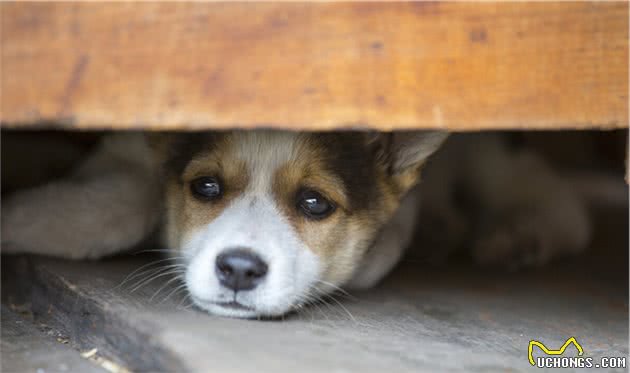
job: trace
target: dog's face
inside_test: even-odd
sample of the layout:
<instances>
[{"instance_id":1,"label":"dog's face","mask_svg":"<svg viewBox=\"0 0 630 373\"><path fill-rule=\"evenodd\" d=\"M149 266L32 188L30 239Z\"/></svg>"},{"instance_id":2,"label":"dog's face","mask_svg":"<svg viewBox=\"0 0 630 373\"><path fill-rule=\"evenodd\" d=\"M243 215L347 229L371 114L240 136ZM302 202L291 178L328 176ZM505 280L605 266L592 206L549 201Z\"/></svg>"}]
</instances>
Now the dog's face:
<instances>
[{"instance_id":1,"label":"dog's face","mask_svg":"<svg viewBox=\"0 0 630 373\"><path fill-rule=\"evenodd\" d=\"M439 144L444 136L420 135L415 142L404 136L394 142L392 135L373 135L361 132L327 133L305 133L270 131L235 131L227 132L162 135L156 148L165 165L166 189L166 239L168 246L185 259L187 288L196 305L214 314L241 317L271 316L283 314L295 307L332 290L349 280L379 231L396 209L401 198L417 180L420 164Z\"/></svg>"}]
</instances>

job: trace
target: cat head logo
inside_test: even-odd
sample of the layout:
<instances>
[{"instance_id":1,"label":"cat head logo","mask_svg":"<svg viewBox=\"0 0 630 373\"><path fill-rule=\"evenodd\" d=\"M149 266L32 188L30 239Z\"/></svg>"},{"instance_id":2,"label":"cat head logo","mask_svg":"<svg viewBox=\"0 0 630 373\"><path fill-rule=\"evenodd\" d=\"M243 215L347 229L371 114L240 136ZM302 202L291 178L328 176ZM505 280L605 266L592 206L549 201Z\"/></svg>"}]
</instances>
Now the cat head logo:
<instances>
[{"instance_id":1,"label":"cat head logo","mask_svg":"<svg viewBox=\"0 0 630 373\"><path fill-rule=\"evenodd\" d=\"M537 366L533 357L533 347L536 346L540 348L545 354L553 356L562 355L570 344L573 344L576 348L578 352L578 356L583 356L583 349L577 341L575 337L571 337L562 345L560 349L554 350L548 349L544 344L540 342L535 340L530 340L528 348L528 355L529 361L532 366Z\"/></svg>"}]
</instances>

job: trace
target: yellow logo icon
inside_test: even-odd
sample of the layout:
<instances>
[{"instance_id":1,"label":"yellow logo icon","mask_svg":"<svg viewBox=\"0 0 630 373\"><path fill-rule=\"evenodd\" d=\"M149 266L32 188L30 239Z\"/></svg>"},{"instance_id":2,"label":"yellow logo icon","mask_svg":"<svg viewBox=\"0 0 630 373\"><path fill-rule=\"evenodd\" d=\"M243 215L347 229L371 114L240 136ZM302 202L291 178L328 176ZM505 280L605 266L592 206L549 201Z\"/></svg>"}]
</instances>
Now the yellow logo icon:
<instances>
[{"instance_id":1,"label":"yellow logo icon","mask_svg":"<svg viewBox=\"0 0 630 373\"><path fill-rule=\"evenodd\" d=\"M577 341L575 337L570 337L572 338L567 339L560 349L556 350L551 350L547 348L544 344L540 342L535 340L530 340L528 348L528 355L529 361L532 366L536 366L533 356L533 347L538 346L545 354L550 355L559 355L563 354L568 346L572 344L577 348L579 356L583 355L583 349Z\"/></svg>"}]
</instances>

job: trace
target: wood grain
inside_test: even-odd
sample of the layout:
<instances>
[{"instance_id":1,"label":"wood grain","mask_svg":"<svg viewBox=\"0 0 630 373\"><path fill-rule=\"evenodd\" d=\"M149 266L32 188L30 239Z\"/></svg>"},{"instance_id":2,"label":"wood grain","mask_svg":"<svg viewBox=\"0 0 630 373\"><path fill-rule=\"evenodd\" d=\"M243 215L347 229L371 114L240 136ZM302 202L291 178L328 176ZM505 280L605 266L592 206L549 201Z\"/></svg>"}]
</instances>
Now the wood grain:
<instances>
[{"instance_id":1,"label":"wood grain","mask_svg":"<svg viewBox=\"0 0 630 373\"><path fill-rule=\"evenodd\" d=\"M58 336L51 330L46 333L35 326L30 319L21 316L3 304L0 309L0 319L2 326L0 340L0 349L2 353L2 359L0 363L0 369L4 372L78 372L107 373L107 371L91 363L86 359L82 358L79 352L64 344L65 340Z\"/></svg>"},{"instance_id":2,"label":"wood grain","mask_svg":"<svg viewBox=\"0 0 630 373\"><path fill-rule=\"evenodd\" d=\"M615 128L628 126L628 2L534 2L296 3L1 3L2 125L24 127L50 125L71 128L117 128L190 129L258 126L301 129L317 129L371 127L385 130L432 127L459 130L509 128Z\"/></svg>"}]
</instances>

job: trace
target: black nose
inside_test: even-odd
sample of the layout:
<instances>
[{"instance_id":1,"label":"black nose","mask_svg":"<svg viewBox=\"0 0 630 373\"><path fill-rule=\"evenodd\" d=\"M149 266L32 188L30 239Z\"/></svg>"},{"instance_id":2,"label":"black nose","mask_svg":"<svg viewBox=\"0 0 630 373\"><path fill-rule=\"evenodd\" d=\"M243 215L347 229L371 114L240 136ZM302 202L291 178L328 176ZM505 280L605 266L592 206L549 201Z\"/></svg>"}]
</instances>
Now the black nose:
<instances>
[{"instance_id":1,"label":"black nose","mask_svg":"<svg viewBox=\"0 0 630 373\"><path fill-rule=\"evenodd\" d=\"M235 291L244 290L250 290L256 287L264 278L267 273L268 266L264 261L254 254L246 250L237 249L228 251L219 255L216 260L215 270L220 283L224 286Z\"/></svg>"}]
</instances>

